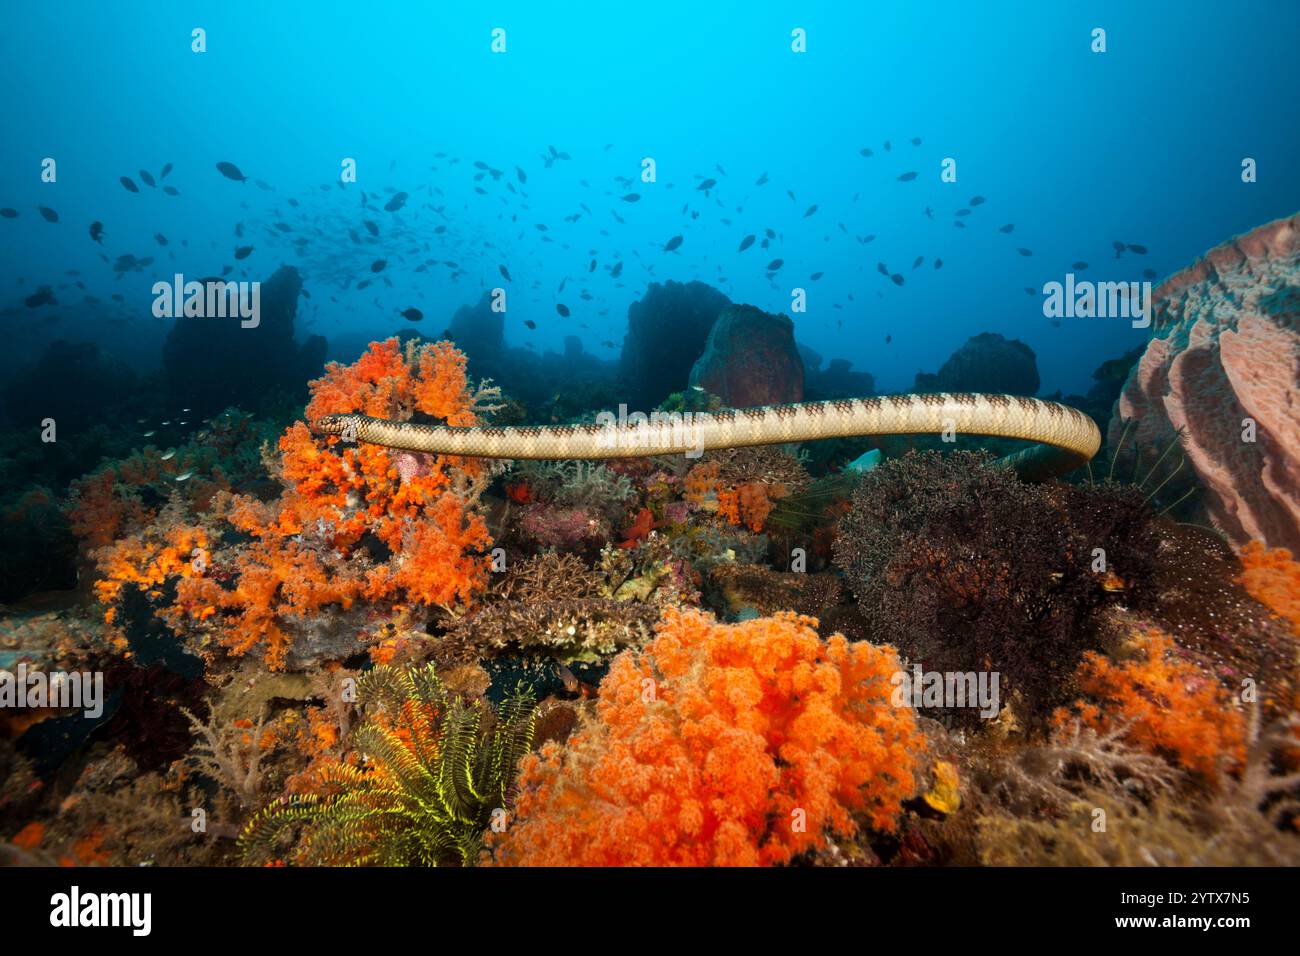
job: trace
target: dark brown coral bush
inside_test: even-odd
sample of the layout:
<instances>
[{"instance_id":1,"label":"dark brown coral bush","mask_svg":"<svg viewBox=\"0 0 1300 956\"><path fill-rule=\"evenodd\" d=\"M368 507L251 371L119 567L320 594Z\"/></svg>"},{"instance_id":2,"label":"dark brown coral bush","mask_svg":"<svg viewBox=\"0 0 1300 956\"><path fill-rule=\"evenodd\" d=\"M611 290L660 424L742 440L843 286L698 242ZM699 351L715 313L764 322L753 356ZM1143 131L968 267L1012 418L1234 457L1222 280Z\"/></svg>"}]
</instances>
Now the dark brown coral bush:
<instances>
[{"instance_id":1,"label":"dark brown coral bush","mask_svg":"<svg viewBox=\"0 0 1300 956\"><path fill-rule=\"evenodd\" d=\"M1149 602L1149 585L1159 544L1152 513L1139 490L1118 486L1029 485L984 454L923 452L888 461L864 478L839 529L833 555L857 598L874 640L892 643L925 669L949 672L992 670L1001 674L1003 700L1018 694L1030 715L1040 715L1067 696L1067 684L1082 653L1098 645L1092 614L1114 600L1140 605Z\"/></svg>"}]
</instances>

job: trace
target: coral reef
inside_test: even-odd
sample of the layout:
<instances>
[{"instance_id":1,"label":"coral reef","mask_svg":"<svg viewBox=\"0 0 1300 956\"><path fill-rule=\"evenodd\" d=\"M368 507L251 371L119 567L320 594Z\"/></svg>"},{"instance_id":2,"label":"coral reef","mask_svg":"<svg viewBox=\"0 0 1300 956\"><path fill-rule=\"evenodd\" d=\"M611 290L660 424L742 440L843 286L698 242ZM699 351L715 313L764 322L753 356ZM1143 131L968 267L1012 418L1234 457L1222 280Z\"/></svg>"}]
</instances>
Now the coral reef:
<instances>
[{"instance_id":1,"label":"coral reef","mask_svg":"<svg viewBox=\"0 0 1300 956\"><path fill-rule=\"evenodd\" d=\"M1084 651L1101 646L1092 615L1121 596L1132 607L1151 602L1147 587L1160 543L1142 494L1122 486L1023 485L1010 470L977 453L959 452L949 456L926 452L888 461L865 476L853 497L852 510L842 519L834 546L835 563L845 574L875 639L888 641L927 669L945 672L998 671L1007 691L1022 698L1025 715L1044 716L1051 705L1061 703L1067 680Z\"/></svg>"},{"instance_id":2,"label":"coral reef","mask_svg":"<svg viewBox=\"0 0 1300 956\"><path fill-rule=\"evenodd\" d=\"M367 707L366 719L355 734L356 747L366 760L362 766L340 763L319 770L319 789L272 804L249 820L239 840L246 857L254 860L277 849L277 840L289 827L305 830L290 851L293 860L311 864L466 865L478 859L483 834L496 814L508 814L516 764L530 748L534 729L534 701L527 692L518 691L494 711L480 700L468 703L449 690L431 667L404 669L382 666L363 677L358 687L359 698Z\"/></svg>"},{"instance_id":3,"label":"coral reef","mask_svg":"<svg viewBox=\"0 0 1300 956\"><path fill-rule=\"evenodd\" d=\"M180 504L163 509L146 528L94 553L103 576L96 591L110 609L128 583L165 605L160 614L175 630L189 634L196 649L210 653L214 644L237 656L257 650L273 669L348 656L365 634L364 619L317 613L326 608L347 611L358 598L456 614L486 588L488 532L474 504L490 476L482 463L408 454L392 455L383 448L348 446L334 436L320 440L300 421L279 438L280 458L271 465L285 487L279 499L267 503L247 495L219 493L196 525L186 524ZM463 356L446 344L403 349L392 339L377 344L353 366L330 365L324 377L312 383L307 418L348 410L406 418L418 414L461 425L474 423L496 395L492 389L469 390ZM140 517L133 498L120 505L110 488L92 526L100 532ZM165 585L175 586L171 602Z\"/></svg>"},{"instance_id":4,"label":"coral reef","mask_svg":"<svg viewBox=\"0 0 1300 956\"><path fill-rule=\"evenodd\" d=\"M787 613L734 625L719 624L709 614L668 608L644 651L620 654L600 686L595 718L581 726L563 747L551 743L523 760L516 822L490 845L497 863L532 865L750 865L783 863L822 845L827 833L851 834L861 825L883 832L894 829L902 801L913 794L916 755L923 745L910 710L889 705L889 677L899 666L893 650L833 637L824 642L815 633L816 620Z\"/></svg>"},{"instance_id":5,"label":"coral reef","mask_svg":"<svg viewBox=\"0 0 1300 956\"><path fill-rule=\"evenodd\" d=\"M1072 712L1060 709L1055 718L1059 724L1075 720L1102 735L1118 730L1130 744L1169 758L1172 763L1214 781L1245 757L1245 720L1223 687L1215 679L1193 663L1178 657L1171 637L1154 630L1137 636L1134 659L1118 663L1093 651L1085 654L1077 673L1078 687L1090 699L1075 705Z\"/></svg>"}]
</instances>

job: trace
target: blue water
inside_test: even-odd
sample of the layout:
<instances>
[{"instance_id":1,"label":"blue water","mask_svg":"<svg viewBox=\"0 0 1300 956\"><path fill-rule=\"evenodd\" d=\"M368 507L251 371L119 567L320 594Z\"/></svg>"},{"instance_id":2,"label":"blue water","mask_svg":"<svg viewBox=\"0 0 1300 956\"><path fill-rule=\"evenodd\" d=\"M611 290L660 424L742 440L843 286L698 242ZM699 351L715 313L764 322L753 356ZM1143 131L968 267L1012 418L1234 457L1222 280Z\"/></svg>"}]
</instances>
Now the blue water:
<instances>
[{"instance_id":1,"label":"blue water","mask_svg":"<svg viewBox=\"0 0 1300 956\"><path fill-rule=\"evenodd\" d=\"M20 214L0 221L0 302L8 368L56 337L93 339L140 364L155 362L167 321L152 317L152 284L175 274L264 279L282 262L299 265L312 298L301 303L299 323L340 343L412 328L396 313L413 305L426 313L419 330L431 336L510 268L507 342L554 350L575 333L600 357L617 358L629 306L652 280L701 278L740 301L788 314L793 287L808 289L808 312L794 315L798 340L873 373L880 389L908 389L917 370L933 370L970 335L989 330L1026 341L1037 353L1044 390L1086 391L1092 370L1145 338L1124 320L1068 319L1051 326L1036 291L1085 259L1091 279L1137 279L1150 267L1161 279L1228 237L1300 209L1295 51L1300 5L1292 2L1066 3L809 3L491 4L266 2L47 3L0 10L0 77L7 97L0 121L0 204ZM361 209L360 190L387 202L386 186L411 194L398 214ZM151 266L118 278L98 253L155 258ZM344 289L382 256L393 284ZM41 284L53 285L60 305L28 310L21 301ZM176 198L139 183L170 161ZM645 156L657 160L658 183L623 187L613 177L638 179ZM382 229L378 243L355 245L347 234L369 218ZM777 232L771 248L735 251L743 236ZM356 158L359 183L336 188L342 158ZM1146 245L1150 253L1114 259L1112 241ZM977 194L987 198L955 229L953 213ZM942 158L957 159L958 183L939 182ZM236 163L250 181L221 178L216 161ZM1106 28L1108 52L1090 53L1091 28ZM1240 182L1242 157L1258 161L1258 183ZM42 158L57 159L57 183L40 182ZM191 52L191 28L206 28L208 52ZM552 145L573 157L546 168L540 156ZM807 53L790 51L792 28L807 29ZM492 28L506 29L507 53L490 52ZM425 258L458 262L462 275L440 265L416 273ZM880 261L906 278L901 288L876 271ZM503 172L475 182L476 159ZM102 248L86 232L92 220L105 224ZM719 180L709 198L695 188L703 177ZM61 222L46 223L36 206L55 208ZM785 265L769 280L763 266L779 257ZM232 249L248 243L255 253L237 262ZM676 253L661 249L673 235L685 237ZM140 195L122 189L120 175L136 180Z\"/></svg>"}]
</instances>

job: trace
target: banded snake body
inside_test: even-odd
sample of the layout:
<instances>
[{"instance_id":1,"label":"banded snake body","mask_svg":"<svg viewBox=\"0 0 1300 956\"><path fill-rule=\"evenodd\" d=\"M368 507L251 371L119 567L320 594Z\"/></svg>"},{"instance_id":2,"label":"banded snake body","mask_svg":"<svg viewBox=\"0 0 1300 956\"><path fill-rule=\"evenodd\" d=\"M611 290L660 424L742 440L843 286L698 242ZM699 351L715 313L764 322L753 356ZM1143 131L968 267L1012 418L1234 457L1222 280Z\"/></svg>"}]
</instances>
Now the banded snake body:
<instances>
[{"instance_id":1,"label":"banded snake body","mask_svg":"<svg viewBox=\"0 0 1300 956\"><path fill-rule=\"evenodd\" d=\"M540 426L483 426L463 427L388 420L353 414L323 416L313 424L318 431L399 450L470 457L549 460L636 457L686 453L695 456L710 449L801 442L828 438L902 434L977 435L1020 439L1038 443L1003 460L1025 478L1038 481L1085 465L1096 453L1102 440L1096 423L1083 412L1060 403L1028 397L983 393L926 393L796 403L702 413L655 413L650 417L601 415L596 423Z\"/></svg>"}]
</instances>

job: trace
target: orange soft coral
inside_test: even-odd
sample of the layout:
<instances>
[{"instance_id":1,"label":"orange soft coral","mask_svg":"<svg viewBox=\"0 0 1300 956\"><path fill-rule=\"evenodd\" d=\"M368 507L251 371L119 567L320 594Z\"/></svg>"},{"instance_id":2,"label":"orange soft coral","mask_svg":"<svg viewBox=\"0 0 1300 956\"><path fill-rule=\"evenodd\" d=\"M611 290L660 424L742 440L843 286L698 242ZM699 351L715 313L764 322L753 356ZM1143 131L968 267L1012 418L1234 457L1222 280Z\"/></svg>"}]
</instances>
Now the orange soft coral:
<instances>
[{"instance_id":1,"label":"orange soft coral","mask_svg":"<svg viewBox=\"0 0 1300 956\"><path fill-rule=\"evenodd\" d=\"M1244 716L1215 678L1190 661L1180 657L1170 636L1152 629L1141 636L1140 658L1119 664L1095 652L1086 653L1076 675L1081 689L1093 700L1077 702L1073 710L1059 709L1053 718L1059 726L1075 720L1101 733L1121 728L1129 742L1213 781L1226 766L1239 765L1245 756L1246 729Z\"/></svg>"},{"instance_id":2,"label":"orange soft coral","mask_svg":"<svg viewBox=\"0 0 1300 956\"><path fill-rule=\"evenodd\" d=\"M727 626L706 613L668 608L644 652L627 651L616 658L600 687L596 718L561 746L551 743L523 761L516 821L493 845L498 863L534 865L751 865L783 863L823 844L828 833L852 834L860 817L876 830L893 831L902 801L913 793L916 759L924 744L910 708L891 706L891 676L900 668L894 649L818 637L815 620L788 612Z\"/></svg>"},{"instance_id":3,"label":"orange soft coral","mask_svg":"<svg viewBox=\"0 0 1300 956\"><path fill-rule=\"evenodd\" d=\"M208 543L207 533L201 528L180 526L159 528L152 526L136 534L124 537L96 551L94 555L100 576L93 586L97 598L108 607L105 619L111 623L115 615L115 603L123 588L135 584L148 598L157 598L163 585L175 577L189 577L202 572Z\"/></svg>"},{"instance_id":4,"label":"orange soft coral","mask_svg":"<svg viewBox=\"0 0 1300 956\"><path fill-rule=\"evenodd\" d=\"M1269 550L1261 542L1249 542L1242 550L1240 556L1244 569L1239 581L1253 597L1289 623L1294 634L1300 637L1300 563L1293 558L1291 552L1281 548Z\"/></svg>"},{"instance_id":5,"label":"orange soft coral","mask_svg":"<svg viewBox=\"0 0 1300 956\"><path fill-rule=\"evenodd\" d=\"M103 556L104 580L97 586L102 600L112 605L125 583L138 583L150 598L158 598L162 582L178 577L175 602L160 613L174 628L191 630L238 655L259 651L272 669L283 667L294 641L310 617L330 609L347 609L360 598L379 606L467 607L486 588L491 540L475 502L482 464L451 457L407 454L314 434L305 422L297 422L279 438L280 460L272 467L286 487L278 499L266 502L247 495L217 494L206 519L214 547L199 565L182 566L183 547L206 547L206 540L169 540L181 532L175 514L158 516L147 537L123 542ZM313 383L306 417L353 411L405 420L419 413L462 426L476 423L478 394L469 390L464 357L448 343L403 349L394 338L375 344L352 366L331 364L322 378ZM99 482L88 486L93 500L103 497ZM110 524L115 512L107 508L99 527Z\"/></svg>"}]
</instances>

